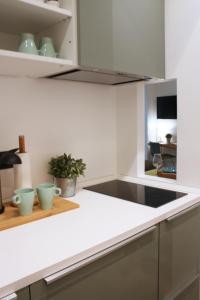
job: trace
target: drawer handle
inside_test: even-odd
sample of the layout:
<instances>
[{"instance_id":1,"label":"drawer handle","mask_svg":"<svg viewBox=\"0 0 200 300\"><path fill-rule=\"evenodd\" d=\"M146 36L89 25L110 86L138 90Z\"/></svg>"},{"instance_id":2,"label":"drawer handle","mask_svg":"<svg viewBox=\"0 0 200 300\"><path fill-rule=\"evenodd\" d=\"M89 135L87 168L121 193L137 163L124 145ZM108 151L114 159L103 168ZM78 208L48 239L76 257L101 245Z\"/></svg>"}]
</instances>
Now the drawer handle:
<instances>
[{"instance_id":1,"label":"drawer handle","mask_svg":"<svg viewBox=\"0 0 200 300\"><path fill-rule=\"evenodd\" d=\"M171 222L182 216L195 209L196 207L197 209L200 205L199 202L197 205L193 205L193 206L187 209L182 210L181 212L174 215L166 219L167 222Z\"/></svg>"},{"instance_id":2,"label":"drawer handle","mask_svg":"<svg viewBox=\"0 0 200 300\"><path fill-rule=\"evenodd\" d=\"M0 298L0 300L17 300L18 298L17 294L15 293L13 293L9 295L2 298Z\"/></svg>"},{"instance_id":3,"label":"drawer handle","mask_svg":"<svg viewBox=\"0 0 200 300\"><path fill-rule=\"evenodd\" d=\"M83 260L64 269L60 271L45 278L44 279L45 283L48 285L49 285L66 276L95 261L118 249L119 249L124 246L135 240L136 240L144 236L149 233L153 232L156 228L156 226L154 226L142 232L124 240L102 251Z\"/></svg>"}]
</instances>

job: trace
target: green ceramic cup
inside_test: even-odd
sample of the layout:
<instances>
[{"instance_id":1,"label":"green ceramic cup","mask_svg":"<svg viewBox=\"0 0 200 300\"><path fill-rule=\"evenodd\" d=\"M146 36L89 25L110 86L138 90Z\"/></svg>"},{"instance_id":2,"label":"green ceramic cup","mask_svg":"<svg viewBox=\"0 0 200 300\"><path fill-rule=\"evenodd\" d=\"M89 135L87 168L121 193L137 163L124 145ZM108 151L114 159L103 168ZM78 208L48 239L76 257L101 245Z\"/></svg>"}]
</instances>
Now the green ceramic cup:
<instances>
[{"instance_id":1,"label":"green ceramic cup","mask_svg":"<svg viewBox=\"0 0 200 300\"><path fill-rule=\"evenodd\" d=\"M56 196L60 196L61 194L61 189L56 187L54 184L46 183L45 183L37 186L36 191L37 189L37 193L41 208L44 210L50 210L53 206L53 201L55 197Z\"/></svg>"},{"instance_id":2,"label":"green ceramic cup","mask_svg":"<svg viewBox=\"0 0 200 300\"><path fill-rule=\"evenodd\" d=\"M43 37L40 42L40 44L39 55L43 56L56 58L57 56L53 43L52 39L48 37Z\"/></svg>"},{"instance_id":3,"label":"green ceramic cup","mask_svg":"<svg viewBox=\"0 0 200 300\"><path fill-rule=\"evenodd\" d=\"M30 188L25 188L23 189L18 189L14 191L15 195L13 195L12 200L12 201L19 209L19 214L23 216L30 215L32 214L34 202L35 197L35 193L34 189Z\"/></svg>"},{"instance_id":4,"label":"green ceramic cup","mask_svg":"<svg viewBox=\"0 0 200 300\"><path fill-rule=\"evenodd\" d=\"M38 51L35 43L33 34L31 33L23 33L22 36L21 42L19 46L18 51L24 53L36 55L38 55Z\"/></svg>"}]
</instances>

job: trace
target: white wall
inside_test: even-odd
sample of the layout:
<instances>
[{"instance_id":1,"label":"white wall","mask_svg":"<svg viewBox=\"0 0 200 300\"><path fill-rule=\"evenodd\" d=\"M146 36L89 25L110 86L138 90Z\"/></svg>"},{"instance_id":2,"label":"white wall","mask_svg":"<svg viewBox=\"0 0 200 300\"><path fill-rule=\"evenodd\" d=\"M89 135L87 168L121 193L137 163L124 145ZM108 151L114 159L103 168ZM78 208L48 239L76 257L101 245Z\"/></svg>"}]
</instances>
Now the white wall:
<instances>
[{"instance_id":1,"label":"white wall","mask_svg":"<svg viewBox=\"0 0 200 300\"><path fill-rule=\"evenodd\" d=\"M178 182L181 184L185 184L193 186L200 187L200 145L199 141L200 127L200 51L200 0L165 0L166 12L166 72L167 78L177 78L178 110L178 146L177 150L178 166Z\"/></svg>"},{"instance_id":2,"label":"white wall","mask_svg":"<svg viewBox=\"0 0 200 300\"><path fill-rule=\"evenodd\" d=\"M118 156L118 171L119 175L137 176L138 162L138 158L139 154L138 149L138 107L137 103L138 89L138 83L132 83L134 84L123 85L116 87L117 114L117 134Z\"/></svg>"},{"instance_id":3,"label":"white wall","mask_svg":"<svg viewBox=\"0 0 200 300\"><path fill-rule=\"evenodd\" d=\"M36 80L26 79L20 79L0 77L0 87L1 95L0 102L1 106L0 113L0 150L15 148L18 143L18 135L24 134L27 142L27 149L31 154L33 184L36 184L50 180L47 171L47 164L51 156L59 155L65 152L70 153L77 158L83 158L87 165L86 177L82 179L88 181L116 175L117 169L116 128L116 106L114 88L110 86L76 83L65 81L60 81L45 79Z\"/></svg>"}]
</instances>

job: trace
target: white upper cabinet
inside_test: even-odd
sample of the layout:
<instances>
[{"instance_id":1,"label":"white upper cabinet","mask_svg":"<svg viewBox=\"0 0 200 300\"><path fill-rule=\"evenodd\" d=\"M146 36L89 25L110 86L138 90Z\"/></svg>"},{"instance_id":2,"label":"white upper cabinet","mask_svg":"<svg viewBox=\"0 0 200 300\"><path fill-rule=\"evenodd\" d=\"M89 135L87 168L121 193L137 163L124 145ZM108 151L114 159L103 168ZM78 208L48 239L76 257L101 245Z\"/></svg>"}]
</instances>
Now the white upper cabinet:
<instances>
[{"instance_id":1,"label":"white upper cabinet","mask_svg":"<svg viewBox=\"0 0 200 300\"><path fill-rule=\"evenodd\" d=\"M77 63L77 32L76 1L72 0L66 0L60 1L60 7L51 6L38 0L0 0L0 75L25 76L38 78L52 75L53 74L70 70L76 67ZM32 33L34 34L37 47L39 47L39 42L42 37L52 37L56 51L59 55L59 58L55 58L26 54L18 52L18 48L20 43L22 33Z\"/></svg>"}]
</instances>

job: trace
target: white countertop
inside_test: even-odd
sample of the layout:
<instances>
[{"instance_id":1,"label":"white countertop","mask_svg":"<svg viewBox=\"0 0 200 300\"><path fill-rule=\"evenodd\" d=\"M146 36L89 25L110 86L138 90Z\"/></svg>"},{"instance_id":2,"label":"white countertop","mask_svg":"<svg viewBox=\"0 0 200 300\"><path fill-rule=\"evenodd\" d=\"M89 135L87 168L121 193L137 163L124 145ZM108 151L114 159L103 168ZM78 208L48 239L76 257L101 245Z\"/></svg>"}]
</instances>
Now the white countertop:
<instances>
[{"instance_id":1,"label":"white countertop","mask_svg":"<svg viewBox=\"0 0 200 300\"><path fill-rule=\"evenodd\" d=\"M0 232L0 255L1 259L0 274L0 297L7 295L49 275L69 266L129 237L158 223L168 217L196 203L200 202L200 191L195 188L194 192L184 197L169 203L157 209L130 202L84 190L79 191L72 200L80 204L80 208L75 210ZM131 181L151 185L186 192L190 188L156 182L156 183L145 180L125 178Z\"/></svg>"}]
</instances>

